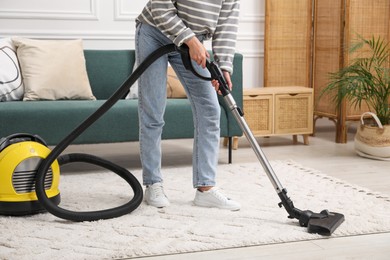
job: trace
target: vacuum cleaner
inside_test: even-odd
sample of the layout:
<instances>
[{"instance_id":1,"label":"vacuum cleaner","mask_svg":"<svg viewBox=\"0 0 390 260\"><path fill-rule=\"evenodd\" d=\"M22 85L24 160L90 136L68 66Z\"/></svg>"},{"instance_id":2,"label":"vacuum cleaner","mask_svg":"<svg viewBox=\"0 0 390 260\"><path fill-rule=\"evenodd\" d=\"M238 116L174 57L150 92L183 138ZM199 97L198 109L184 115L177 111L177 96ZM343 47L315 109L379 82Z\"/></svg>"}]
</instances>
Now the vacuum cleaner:
<instances>
[{"instance_id":1,"label":"vacuum cleaner","mask_svg":"<svg viewBox=\"0 0 390 260\"><path fill-rule=\"evenodd\" d=\"M40 161L51 152L44 140L37 135L33 135L25 133L18 133L0 139L0 214L5 215L20 216L43 212L46 211L39 202L35 192L34 184L37 166L38 168ZM57 160L52 163L45 177L45 190L50 200L55 204L59 204L60 200L60 193L58 188L59 182L59 165Z\"/></svg>"},{"instance_id":2,"label":"vacuum cleaner","mask_svg":"<svg viewBox=\"0 0 390 260\"><path fill-rule=\"evenodd\" d=\"M196 76L206 80L218 80L220 86L219 90L225 102L247 138L250 144L271 182L281 201L278 205L285 208L288 213L288 218L298 219L300 226L307 227L309 232L324 235L331 235L334 231L344 220L344 215L339 213L324 210L319 213L315 213L309 210L301 210L295 207L292 201L287 194L287 190L282 186L265 155L261 149L245 120L243 111L239 108L230 92L229 88L218 65L214 62L207 61L206 66L212 76L210 78L199 75L193 67L188 48L185 44L179 47L174 44L169 44L158 49L147 57L108 100L90 116L76 128L46 155L42 156L39 164L35 172L35 192L39 202L43 208L57 217L73 221L91 221L117 217L131 212L137 208L142 201L143 193L141 185L135 177L127 170L106 160L87 154L71 154L61 155L62 152L82 133L99 118L113 106L116 102L127 94L130 88L144 71L156 60L160 57L172 52L179 52L186 69L191 70ZM133 198L127 203L116 208L98 211L80 212L72 211L59 207L58 202L50 198L50 193L45 190L45 185L50 174L56 164L56 160L61 165L76 162L83 162L98 165L111 171L117 174L129 183L134 192Z\"/></svg>"}]
</instances>

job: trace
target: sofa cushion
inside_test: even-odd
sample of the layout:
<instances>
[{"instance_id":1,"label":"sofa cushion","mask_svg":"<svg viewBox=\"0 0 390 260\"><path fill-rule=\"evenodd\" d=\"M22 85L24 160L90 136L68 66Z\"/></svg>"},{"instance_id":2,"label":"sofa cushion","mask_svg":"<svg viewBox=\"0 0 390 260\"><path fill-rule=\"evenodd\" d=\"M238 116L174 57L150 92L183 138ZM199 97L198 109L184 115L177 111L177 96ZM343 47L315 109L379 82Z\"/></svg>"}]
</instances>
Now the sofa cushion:
<instances>
[{"instance_id":1,"label":"sofa cushion","mask_svg":"<svg viewBox=\"0 0 390 260\"><path fill-rule=\"evenodd\" d=\"M168 66L167 73L167 81L166 88L167 98L187 98L187 96L183 86L180 81L175 72L171 66ZM131 88L126 98L129 99L134 99L138 98L138 82L136 81L134 85Z\"/></svg>"},{"instance_id":2,"label":"sofa cushion","mask_svg":"<svg viewBox=\"0 0 390 260\"><path fill-rule=\"evenodd\" d=\"M84 52L86 63L87 71L90 83L94 96L98 99L108 99L122 84L128 77L131 74L135 60L135 50L85 50Z\"/></svg>"},{"instance_id":3,"label":"sofa cushion","mask_svg":"<svg viewBox=\"0 0 390 260\"><path fill-rule=\"evenodd\" d=\"M48 100L71 99L82 99L93 100L95 99L90 86L87 74L83 49L82 40L38 40L22 38L13 38L13 42L17 48L17 54L20 64L25 87L25 91L23 100Z\"/></svg>"},{"instance_id":4,"label":"sofa cushion","mask_svg":"<svg viewBox=\"0 0 390 260\"><path fill-rule=\"evenodd\" d=\"M4 124L0 129L1 136L7 136L14 133L26 132L36 134L43 138L49 145L53 145L57 144L73 131L80 124L95 112L100 107L104 104L105 100L98 100L94 101L82 100L78 101L72 100L61 100L57 101L0 102L0 122L18 122ZM138 100L119 100L113 107L93 124L73 142L73 144L80 144L101 143L139 141ZM194 127L191 107L188 99L167 99L167 106L164 117L165 123L162 135L162 139L192 138L194 134ZM221 110L221 136L228 136L228 122L225 111Z\"/></svg>"},{"instance_id":5,"label":"sofa cushion","mask_svg":"<svg viewBox=\"0 0 390 260\"><path fill-rule=\"evenodd\" d=\"M10 38L4 38L0 40L0 101L9 101L22 100L24 91L23 84L18 61L15 48Z\"/></svg>"},{"instance_id":6,"label":"sofa cushion","mask_svg":"<svg viewBox=\"0 0 390 260\"><path fill-rule=\"evenodd\" d=\"M177 76L175 72L171 66L168 66L167 75L167 97L170 98L186 98L187 96L183 86Z\"/></svg>"}]
</instances>

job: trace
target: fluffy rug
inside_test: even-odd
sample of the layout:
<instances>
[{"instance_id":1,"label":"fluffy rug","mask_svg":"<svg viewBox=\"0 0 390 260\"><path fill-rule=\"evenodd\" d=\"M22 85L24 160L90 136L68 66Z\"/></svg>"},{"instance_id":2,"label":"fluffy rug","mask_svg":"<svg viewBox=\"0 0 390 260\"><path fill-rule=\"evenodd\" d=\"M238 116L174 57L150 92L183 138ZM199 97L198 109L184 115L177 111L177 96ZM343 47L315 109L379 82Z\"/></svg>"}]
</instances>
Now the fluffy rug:
<instances>
[{"instance_id":1,"label":"fluffy rug","mask_svg":"<svg viewBox=\"0 0 390 260\"><path fill-rule=\"evenodd\" d=\"M278 207L279 199L259 163L237 165L223 165L219 166L218 185L226 194L241 202L242 209L236 212L214 209L199 208L192 205L194 194L191 184L192 176L190 167L164 169L165 185L166 192L171 202L171 206L164 209L157 209L143 204L131 214L119 218L92 222L75 223L56 218L48 213L25 217L0 217L0 259L114 259L228 248L324 238L319 235L308 233L306 229L299 226L297 221L288 219L285 210ZM347 236L390 231L390 198L327 176L315 170L306 168L293 162L272 161L272 165L282 184L288 189L288 193L297 208L304 210L308 209L318 212L325 209L345 214L346 221L333 233L332 237ZM116 206L124 203L132 196L128 186L118 176L108 172L96 172L98 173L64 174L61 178L62 207L77 210L94 210ZM140 179L140 170L132 173Z\"/></svg>"}]
</instances>

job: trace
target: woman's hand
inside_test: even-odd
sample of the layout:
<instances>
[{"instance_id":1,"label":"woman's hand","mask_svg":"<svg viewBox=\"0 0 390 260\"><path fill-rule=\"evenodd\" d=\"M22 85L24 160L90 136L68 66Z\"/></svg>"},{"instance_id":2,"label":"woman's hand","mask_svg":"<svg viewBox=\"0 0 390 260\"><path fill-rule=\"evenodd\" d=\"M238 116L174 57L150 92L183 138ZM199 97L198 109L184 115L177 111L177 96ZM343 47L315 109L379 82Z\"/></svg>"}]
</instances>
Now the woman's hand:
<instances>
[{"instance_id":1,"label":"woman's hand","mask_svg":"<svg viewBox=\"0 0 390 260\"><path fill-rule=\"evenodd\" d=\"M225 79L229 89L231 92L233 85L231 79L230 73L226 71L223 71L223 75ZM218 94L222 94L221 93L219 89L220 86L218 81L216 80L212 80L211 82L213 86L218 93Z\"/></svg>"},{"instance_id":2,"label":"woman's hand","mask_svg":"<svg viewBox=\"0 0 390 260\"><path fill-rule=\"evenodd\" d=\"M190 58L193 60L204 69L206 66L206 61L210 56L208 52L204 46L198 39L198 38L194 36L185 42L189 49Z\"/></svg>"},{"instance_id":3,"label":"woman's hand","mask_svg":"<svg viewBox=\"0 0 390 260\"><path fill-rule=\"evenodd\" d=\"M203 68L206 68L206 60L211 57L210 56L208 52L204 46L198 39L197 37L192 37L185 42L186 44L189 48L189 52L190 58ZM223 76L224 76L229 88L229 90L231 90L233 86L231 80L230 73L223 71ZM212 80L211 82L216 91L220 94L219 88L219 84L217 80Z\"/></svg>"}]
</instances>

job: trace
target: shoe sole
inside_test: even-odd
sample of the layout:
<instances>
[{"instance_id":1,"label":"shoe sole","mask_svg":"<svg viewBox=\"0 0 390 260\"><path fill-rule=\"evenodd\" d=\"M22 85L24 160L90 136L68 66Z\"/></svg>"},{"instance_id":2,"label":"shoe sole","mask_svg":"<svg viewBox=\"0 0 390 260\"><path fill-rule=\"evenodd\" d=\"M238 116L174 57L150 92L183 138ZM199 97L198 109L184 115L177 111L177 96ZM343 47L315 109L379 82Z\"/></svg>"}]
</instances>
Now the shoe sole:
<instances>
[{"instance_id":1,"label":"shoe sole","mask_svg":"<svg viewBox=\"0 0 390 260\"><path fill-rule=\"evenodd\" d=\"M215 208L234 211L238 211L242 208L240 207L222 207L211 204L204 203L200 203L195 201L193 203L195 206L211 208Z\"/></svg>"},{"instance_id":2,"label":"shoe sole","mask_svg":"<svg viewBox=\"0 0 390 260\"><path fill-rule=\"evenodd\" d=\"M145 200L146 204L150 206L151 206L158 208L162 208L167 207L171 204L167 203L169 204L157 204L149 202Z\"/></svg>"}]
</instances>

